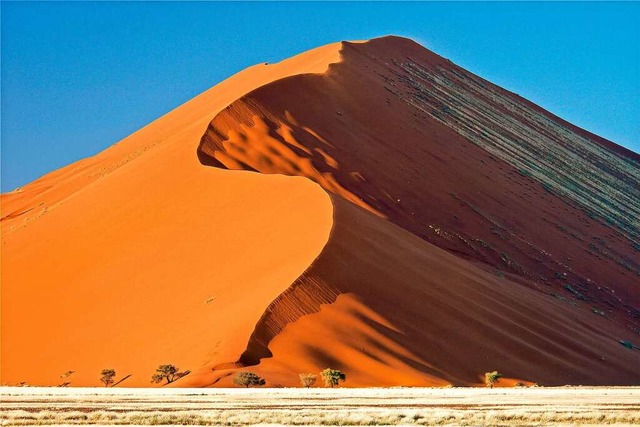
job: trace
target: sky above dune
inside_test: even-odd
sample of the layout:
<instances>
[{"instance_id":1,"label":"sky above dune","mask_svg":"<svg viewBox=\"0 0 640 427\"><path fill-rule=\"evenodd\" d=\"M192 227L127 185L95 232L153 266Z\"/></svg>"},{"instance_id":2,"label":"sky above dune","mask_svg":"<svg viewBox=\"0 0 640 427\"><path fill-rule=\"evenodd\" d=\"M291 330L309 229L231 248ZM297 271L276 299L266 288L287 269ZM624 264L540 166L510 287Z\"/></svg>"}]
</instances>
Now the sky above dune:
<instances>
[{"instance_id":1,"label":"sky above dune","mask_svg":"<svg viewBox=\"0 0 640 427\"><path fill-rule=\"evenodd\" d=\"M640 4L624 2L604 3L455 3L306 3L234 2L226 3L120 2L114 3L2 2L2 71L1 186L4 193L53 170L100 151L196 95L246 67L261 62L275 62L320 45L340 40L361 40L388 34L407 36L465 68L536 103L567 120L639 153L640 141Z\"/></svg>"}]
</instances>

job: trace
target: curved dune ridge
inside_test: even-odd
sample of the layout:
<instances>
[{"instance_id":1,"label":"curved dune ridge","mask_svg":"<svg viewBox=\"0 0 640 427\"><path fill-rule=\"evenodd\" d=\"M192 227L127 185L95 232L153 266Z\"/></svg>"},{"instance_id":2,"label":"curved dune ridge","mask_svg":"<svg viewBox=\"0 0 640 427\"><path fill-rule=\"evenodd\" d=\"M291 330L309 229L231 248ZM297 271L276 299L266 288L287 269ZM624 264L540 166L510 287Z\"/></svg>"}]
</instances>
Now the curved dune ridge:
<instances>
[{"instance_id":1,"label":"curved dune ridge","mask_svg":"<svg viewBox=\"0 0 640 427\"><path fill-rule=\"evenodd\" d=\"M63 381L59 375L72 369L71 385L98 385L99 370L107 367L132 376L122 385L147 387L155 366L170 362L192 372L171 386L228 386L238 369L255 370L273 385L298 386L297 374L332 367L346 371L349 386L480 384L484 372L497 369L508 377L502 384L531 381L546 384L637 384L640 379L640 352L620 345L618 340L638 341L640 306L637 220L640 173L637 155L567 123L536 106L473 75L405 38L386 37L361 43L344 42L321 47L276 64L254 66L226 80L101 153L43 177L16 191L2 195L2 382L53 385Z\"/></svg>"},{"instance_id":2,"label":"curved dune ridge","mask_svg":"<svg viewBox=\"0 0 640 427\"><path fill-rule=\"evenodd\" d=\"M200 138L216 113L246 92L274 80L298 73L323 73L339 56L340 44L332 44L302 54L277 64L254 66L239 73L202 94L101 153L47 175L18 190L2 195L2 350L1 383L55 385L67 381L76 386L99 385L99 372L105 368L115 368L119 376L133 374L123 385L150 386L150 378L158 364L173 363L184 369L195 369L212 360L237 360L264 308L295 280L319 253L326 241L331 227L332 206L328 197L318 186L303 178L225 172L202 166L195 155ZM70 370L76 372L66 380L59 376Z\"/></svg>"},{"instance_id":3,"label":"curved dune ridge","mask_svg":"<svg viewBox=\"0 0 640 427\"><path fill-rule=\"evenodd\" d=\"M216 116L199 145L199 159L208 166L309 177L334 195L334 226L329 243L310 269L270 306L255 329L242 361L277 384L295 385L295 373L334 366L351 373L350 385L480 384L483 372L500 368L508 377L550 384L634 384L640 379L638 354L619 345L617 340L634 340L638 326L639 270L636 229L629 213L638 210L638 156L569 124L534 105L471 74L407 39L388 37L357 44L344 43L341 62L332 64L327 74L294 76L273 82L243 96ZM220 368L214 380L227 385L230 372ZM531 157L542 152L549 154L535 164ZM572 182L557 183L570 172ZM370 212L368 216L343 201ZM442 253L434 244L458 256Z\"/></svg>"}]
</instances>

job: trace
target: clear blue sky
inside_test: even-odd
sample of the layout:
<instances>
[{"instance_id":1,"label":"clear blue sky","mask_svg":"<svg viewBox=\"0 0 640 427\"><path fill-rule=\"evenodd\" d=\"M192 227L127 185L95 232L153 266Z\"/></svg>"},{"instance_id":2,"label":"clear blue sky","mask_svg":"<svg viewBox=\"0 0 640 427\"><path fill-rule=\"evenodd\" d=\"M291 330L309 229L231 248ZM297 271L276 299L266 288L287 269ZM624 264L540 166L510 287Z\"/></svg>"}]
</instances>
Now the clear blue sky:
<instances>
[{"instance_id":1,"label":"clear blue sky","mask_svg":"<svg viewBox=\"0 0 640 427\"><path fill-rule=\"evenodd\" d=\"M260 62L274 62L319 45L340 40L365 39L388 34L408 36L471 71L525 97L569 121L638 152L640 148L640 3L209 3L58 3L12 3L2 2L2 146L2 191L10 190L55 169L98 152L199 93L245 67Z\"/></svg>"}]
</instances>

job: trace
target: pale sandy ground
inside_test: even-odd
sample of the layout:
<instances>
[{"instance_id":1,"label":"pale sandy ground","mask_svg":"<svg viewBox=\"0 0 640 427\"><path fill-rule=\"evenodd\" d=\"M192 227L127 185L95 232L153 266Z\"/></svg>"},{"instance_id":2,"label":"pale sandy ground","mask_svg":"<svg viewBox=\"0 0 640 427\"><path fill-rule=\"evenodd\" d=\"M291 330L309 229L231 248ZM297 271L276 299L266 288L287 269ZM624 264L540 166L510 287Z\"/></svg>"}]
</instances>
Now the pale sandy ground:
<instances>
[{"instance_id":1,"label":"pale sandy ground","mask_svg":"<svg viewBox=\"0 0 640 427\"><path fill-rule=\"evenodd\" d=\"M25 388L5 387L0 389L2 397L1 418L2 425L75 425L79 424L102 425L120 424L139 425L439 425L555 425L640 425L640 388L620 387L495 388L422 388L312 389L287 388L279 389L171 389Z\"/></svg>"}]
</instances>

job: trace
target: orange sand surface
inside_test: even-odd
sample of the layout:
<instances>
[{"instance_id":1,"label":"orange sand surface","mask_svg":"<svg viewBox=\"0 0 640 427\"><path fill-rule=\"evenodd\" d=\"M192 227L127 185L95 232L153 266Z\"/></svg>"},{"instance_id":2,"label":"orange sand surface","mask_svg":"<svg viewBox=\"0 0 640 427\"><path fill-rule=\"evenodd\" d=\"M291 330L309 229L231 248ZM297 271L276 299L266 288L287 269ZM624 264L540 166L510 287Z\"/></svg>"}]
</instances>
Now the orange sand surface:
<instances>
[{"instance_id":1,"label":"orange sand surface","mask_svg":"<svg viewBox=\"0 0 640 427\"><path fill-rule=\"evenodd\" d=\"M263 309L307 268L326 242L331 225L331 205L328 197L318 186L303 178L258 176L254 174L225 172L202 166L195 155L199 139L214 114L246 91L283 76L304 72L323 72L329 63L338 59L336 45L330 45L273 65L256 65L221 83L100 154L43 177L20 190L2 195L2 383L61 384L60 375L70 370L77 371L69 379L73 385L97 385L100 370L113 367L120 375L133 374L126 386L147 386L156 366L171 362L184 369L194 369L213 358L236 360Z\"/></svg>"}]
</instances>

